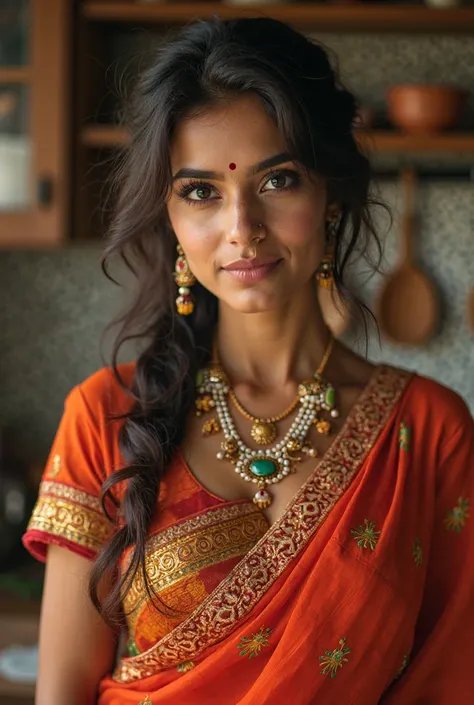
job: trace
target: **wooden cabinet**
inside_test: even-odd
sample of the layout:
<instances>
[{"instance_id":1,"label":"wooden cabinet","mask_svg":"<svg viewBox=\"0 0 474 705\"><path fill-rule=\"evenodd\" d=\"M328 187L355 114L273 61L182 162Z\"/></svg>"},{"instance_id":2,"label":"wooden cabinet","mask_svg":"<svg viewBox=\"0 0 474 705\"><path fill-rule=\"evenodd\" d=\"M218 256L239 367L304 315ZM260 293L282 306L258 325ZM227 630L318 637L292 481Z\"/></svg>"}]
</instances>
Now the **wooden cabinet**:
<instances>
[{"instance_id":1,"label":"wooden cabinet","mask_svg":"<svg viewBox=\"0 0 474 705\"><path fill-rule=\"evenodd\" d=\"M56 245L66 237L69 229L70 173L69 147L72 46L72 17L73 3L69 0L3 0L0 4L0 247L28 247Z\"/></svg>"}]
</instances>

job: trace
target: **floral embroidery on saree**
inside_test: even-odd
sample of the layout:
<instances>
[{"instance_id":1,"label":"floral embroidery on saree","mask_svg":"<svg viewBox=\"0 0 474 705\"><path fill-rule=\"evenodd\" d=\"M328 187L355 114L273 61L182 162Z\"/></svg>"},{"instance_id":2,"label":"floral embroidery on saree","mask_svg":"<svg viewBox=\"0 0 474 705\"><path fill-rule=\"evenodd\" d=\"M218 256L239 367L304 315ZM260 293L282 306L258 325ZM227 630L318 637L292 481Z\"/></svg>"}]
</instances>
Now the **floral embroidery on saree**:
<instances>
[{"instance_id":1,"label":"floral embroidery on saree","mask_svg":"<svg viewBox=\"0 0 474 705\"><path fill-rule=\"evenodd\" d=\"M53 479L58 475L61 468L61 458L59 454L56 454L53 458L51 464L51 465L47 473L47 477L51 479Z\"/></svg>"},{"instance_id":2,"label":"floral embroidery on saree","mask_svg":"<svg viewBox=\"0 0 474 705\"><path fill-rule=\"evenodd\" d=\"M375 371L372 378L354 406L341 430L311 476L307 479L288 506L285 512L218 586L186 620L146 651L134 658L122 659L113 676L117 682L129 683L156 673L198 656L208 648L227 637L252 609L306 545L348 487L372 448L411 378L411 374L381 364Z\"/></svg>"},{"instance_id":3,"label":"floral embroidery on saree","mask_svg":"<svg viewBox=\"0 0 474 705\"><path fill-rule=\"evenodd\" d=\"M325 650L324 655L319 657L322 675L330 675L330 679L334 679L337 674L338 670L342 668L345 662L348 662L347 654L348 654L353 650L346 646L347 639L344 637L339 642L339 648L334 649L333 651Z\"/></svg>"},{"instance_id":4,"label":"floral embroidery on saree","mask_svg":"<svg viewBox=\"0 0 474 705\"><path fill-rule=\"evenodd\" d=\"M181 673L185 673L188 672L194 668L195 666L194 662L189 660L177 665L177 671Z\"/></svg>"},{"instance_id":5,"label":"floral embroidery on saree","mask_svg":"<svg viewBox=\"0 0 474 705\"><path fill-rule=\"evenodd\" d=\"M29 523L27 531L33 530L47 533L56 537L60 537L93 551L97 552L110 537L113 530L113 525L105 516L98 498L66 484L49 481L43 481L40 486L38 498Z\"/></svg>"},{"instance_id":6,"label":"floral embroidery on saree","mask_svg":"<svg viewBox=\"0 0 474 705\"><path fill-rule=\"evenodd\" d=\"M129 656L137 656L140 652L134 640L130 639L127 643L126 647Z\"/></svg>"},{"instance_id":7,"label":"floral embroidery on saree","mask_svg":"<svg viewBox=\"0 0 474 705\"><path fill-rule=\"evenodd\" d=\"M381 531L376 531L375 522L365 519L364 522L365 526L360 525L357 529L350 530L357 544L359 548L369 548L373 551L377 544Z\"/></svg>"},{"instance_id":8,"label":"floral embroidery on saree","mask_svg":"<svg viewBox=\"0 0 474 705\"><path fill-rule=\"evenodd\" d=\"M152 701L150 700L148 695L146 695L144 700L142 700L137 704L140 705L153 705Z\"/></svg>"},{"instance_id":9,"label":"floral embroidery on saree","mask_svg":"<svg viewBox=\"0 0 474 705\"><path fill-rule=\"evenodd\" d=\"M410 437L411 435L410 428L405 422L401 422L399 430L399 446L402 451L408 452L410 447Z\"/></svg>"},{"instance_id":10,"label":"floral embroidery on saree","mask_svg":"<svg viewBox=\"0 0 474 705\"><path fill-rule=\"evenodd\" d=\"M416 537L413 543L412 548L412 553L416 566L419 567L422 565L422 555L423 557L421 539L418 537Z\"/></svg>"},{"instance_id":11,"label":"floral embroidery on saree","mask_svg":"<svg viewBox=\"0 0 474 705\"><path fill-rule=\"evenodd\" d=\"M272 628L266 628L262 627L259 631L253 634L249 637L242 637L237 647L239 650L239 656L246 656L249 658L253 658L261 653L262 648L269 646L269 638L272 632Z\"/></svg>"},{"instance_id":12,"label":"floral embroidery on saree","mask_svg":"<svg viewBox=\"0 0 474 705\"><path fill-rule=\"evenodd\" d=\"M444 522L447 530L455 532L459 534L465 525L467 520L470 516L469 509L469 499L460 497L458 500L457 504L453 509L448 511Z\"/></svg>"}]
</instances>

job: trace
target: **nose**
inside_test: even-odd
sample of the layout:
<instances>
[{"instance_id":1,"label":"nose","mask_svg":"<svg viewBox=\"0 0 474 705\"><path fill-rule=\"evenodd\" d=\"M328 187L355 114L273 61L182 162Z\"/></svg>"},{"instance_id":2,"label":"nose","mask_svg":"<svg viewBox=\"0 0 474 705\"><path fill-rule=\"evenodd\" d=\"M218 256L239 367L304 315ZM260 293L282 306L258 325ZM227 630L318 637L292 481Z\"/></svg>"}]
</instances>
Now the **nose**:
<instances>
[{"instance_id":1,"label":"nose","mask_svg":"<svg viewBox=\"0 0 474 705\"><path fill-rule=\"evenodd\" d=\"M257 213L256 209L252 207L249 203L241 199L232 203L229 207L228 217L226 231L226 238L229 243L235 245L242 247L249 247L257 235L262 240L264 236L261 224L263 221L262 215Z\"/></svg>"}]
</instances>

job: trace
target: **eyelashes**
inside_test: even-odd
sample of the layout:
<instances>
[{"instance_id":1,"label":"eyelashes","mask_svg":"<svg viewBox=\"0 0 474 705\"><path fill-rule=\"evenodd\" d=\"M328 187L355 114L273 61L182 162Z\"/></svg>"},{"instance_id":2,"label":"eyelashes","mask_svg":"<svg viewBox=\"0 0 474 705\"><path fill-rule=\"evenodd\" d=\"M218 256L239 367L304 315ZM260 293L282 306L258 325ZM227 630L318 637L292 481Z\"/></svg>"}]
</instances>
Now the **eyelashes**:
<instances>
[{"instance_id":1,"label":"eyelashes","mask_svg":"<svg viewBox=\"0 0 474 705\"><path fill-rule=\"evenodd\" d=\"M208 198L200 199L192 199L188 196L194 191L199 189L212 191L213 187L205 181L194 180L180 186L177 191L177 195L182 199L191 204L198 204L209 200Z\"/></svg>"},{"instance_id":2,"label":"eyelashes","mask_svg":"<svg viewBox=\"0 0 474 705\"><path fill-rule=\"evenodd\" d=\"M201 198L192 198L188 197L195 191L200 190L211 193L217 189L207 182L199 180L192 180L179 186L176 192L179 198L189 205L201 205L209 201L215 199L209 197ZM281 169L271 173L266 177L265 185L272 181L283 177L290 180L290 184L283 186L270 189L265 189L264 192L271 191L281 192L282 191L288 191L296 188L300 185L301 179L301 175L296 171L288 169Z\"/></svg>"}]
</instances>

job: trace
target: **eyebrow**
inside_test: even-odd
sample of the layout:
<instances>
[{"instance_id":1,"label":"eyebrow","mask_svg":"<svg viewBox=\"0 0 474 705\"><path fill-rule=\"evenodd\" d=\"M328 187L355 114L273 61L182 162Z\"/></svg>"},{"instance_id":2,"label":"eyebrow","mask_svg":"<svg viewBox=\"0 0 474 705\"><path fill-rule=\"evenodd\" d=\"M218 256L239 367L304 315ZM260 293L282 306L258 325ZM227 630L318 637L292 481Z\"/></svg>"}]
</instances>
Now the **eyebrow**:
<instances>
[{"instance_id":1,"label":"eyebrow","mask_svg":"<svg viewBox=\"0 0 474 705\"><path fill-rule=\"evenodd\" d=\"M176 172L176 173L173 177L173 181L183 178L207 179L216 180L224 180L225 177L223 172L218 172L210 170L203 170L184 167ZM246 171L249 176L255 175L262 171L267 169L289 161L295 161L288 152L282 152L266 159L252 166Z\"/></svg>"}]
</instances>

